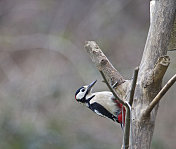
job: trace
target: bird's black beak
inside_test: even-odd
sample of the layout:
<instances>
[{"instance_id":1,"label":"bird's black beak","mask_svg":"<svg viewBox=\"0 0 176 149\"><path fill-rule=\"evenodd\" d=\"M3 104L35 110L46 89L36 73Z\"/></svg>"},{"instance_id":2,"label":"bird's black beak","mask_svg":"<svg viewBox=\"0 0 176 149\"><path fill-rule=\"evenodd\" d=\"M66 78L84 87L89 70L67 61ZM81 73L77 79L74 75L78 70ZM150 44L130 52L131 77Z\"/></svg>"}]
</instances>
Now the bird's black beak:
<instances>
[{"instance_id":1,"label":"bird's black beak","mask_svg":"<svg viewBox=\"0 0 176 149\"><path fill-rule=\"evenodd\" d=\"M96 79L95 81L94 81L90 84L89 84L87 89L87 93L89 93L91 89L95 84L97 81Z\"/></svg>"}]
</instances>

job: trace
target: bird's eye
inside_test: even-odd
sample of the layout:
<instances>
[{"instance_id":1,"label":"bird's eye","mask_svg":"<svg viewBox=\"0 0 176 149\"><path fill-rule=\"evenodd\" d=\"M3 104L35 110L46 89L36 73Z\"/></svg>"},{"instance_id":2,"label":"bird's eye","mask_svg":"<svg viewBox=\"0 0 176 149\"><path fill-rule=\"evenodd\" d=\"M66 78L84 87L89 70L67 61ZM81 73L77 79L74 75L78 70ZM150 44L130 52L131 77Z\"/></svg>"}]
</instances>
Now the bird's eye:
<instances>
[{"instance_id":1,"label":"bird's eye","mask_svg":"<svg viewBox=\"0 0 176 149\"><path fill-rule=\"evenodd\" d=\"M81 92L84 92L85 90L86 89L82 89Z\"/></svg>"}]
</instances>

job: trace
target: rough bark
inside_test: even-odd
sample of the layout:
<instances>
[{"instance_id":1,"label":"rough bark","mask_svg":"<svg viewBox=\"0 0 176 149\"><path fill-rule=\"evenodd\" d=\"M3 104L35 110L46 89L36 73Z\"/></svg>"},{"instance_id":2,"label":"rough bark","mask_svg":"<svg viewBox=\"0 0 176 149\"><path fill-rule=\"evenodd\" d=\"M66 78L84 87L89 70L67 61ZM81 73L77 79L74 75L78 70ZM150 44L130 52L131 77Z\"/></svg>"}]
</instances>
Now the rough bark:
<instances>
[{"instance_id":1,"label":"rough bark","mask_svg":"<svg viewBox=\"0 0 176 149\"><path fill-rule=\"evenodd\" d=\"M173 51L171 50L176 50L176 17L175 15L175 19L173 27L171 33L171 37L169 41L168 50Z\"/></svg>"},{"instance_id":2,"label":"rough bark","mask_svg":"<svg viewBox=\"0 0 176 149\"><path fill-rule=\"evenodd\" d=\"M167 48L169 41L171 31L174 20L175 11L176 9L175 0L161 0L159 1L155 1L152 11L152 18L146 43L144 50L143 55L139 69L139 76L137 82L136 91L135 93L132 114L132 137L133 139L131 148L136 149L149 149L152 139L155 122L158 106L155 107L148 117L141 118L143 112L152 100L157 94L160 91L162 83L162 79L167 68L169 64L169 58L165 56L167 53ZM159 61L162 60L162 63Z\"/></svg>"},{"instance_id":3,"label":"rough bark","mask_svg":"<svg viewBox=\"0 0 176 149\"><path fill-rule=\"evenodd\" d=\"M94 64L95 64L98 70L103 72L105 75L110 85L115 85L113 84L117 83L117 87L116 90L120 98L125 99L126 92L126 88L124 84L129 84L128 83L128 81L126 81L123 77L113 66L101 50L97 44L93 41L87 41L85 45L85 48L87 51ZM127 86L129 85L125 85Z\"/></svg>"},{"instance_id":4,"label":"rough bark","mask_svg":"<svg viewBox=\"0 0 176 149\"><path fill-rule=\"evenodd\" d=\"M157 115L158 103L154 108L148 115L145 115L144 112L161 89L162 85L162 80L165 73L169 65L170 61L169 57L166 56L171 32L175 16L176 8L176 0L153 0L151 3L150 14L151 18L150 22L150 26L147 39L139 69L137 82L133 101L132 108L132 118L131 129L132 127L130 139L130 149L149 149L151 144L155 123L156 113ZM95 42L91 41L86 43L85 47L91 58L99 70L103 72L111 85L118 82L116 89L118 95L124 100L130 99L128 98L132 81L130 80L125 80L120 74L112 65Z\"/></svg>"}]
</instances>

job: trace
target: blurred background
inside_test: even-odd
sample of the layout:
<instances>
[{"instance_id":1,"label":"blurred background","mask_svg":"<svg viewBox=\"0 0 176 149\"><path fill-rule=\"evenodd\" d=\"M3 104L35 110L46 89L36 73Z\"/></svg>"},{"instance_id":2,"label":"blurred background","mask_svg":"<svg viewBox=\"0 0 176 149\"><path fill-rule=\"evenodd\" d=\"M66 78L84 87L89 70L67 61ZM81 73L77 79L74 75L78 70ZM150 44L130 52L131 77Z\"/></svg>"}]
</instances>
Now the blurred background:
<instances>
[{"instance_id":1,"label":"blurred background","mask_svg":"<svg viewBox=\"0 0 176 149\"><path fill-rule=\"evenodd\" d=\"M149 2L138 0L71 0L1 0L0 3L0 149L108 149L106 148L116 149L121 147L122 137L122 133L120 125L116 124L110 120L99 117L89 110L76 102L74 98L75 91L80 87L91 82L97 78L98 82L94 88L94 91L108 90L105 84L101 83L102 79L99 73L94 66L84 48L84 44L86 40L95 40L112 63L121 73L126 79L130 79L133 73L133 69L140 64L141 59L149 26ZM156 122L154 135L152 145L152 149L171 149L176 148L176 122L175 115L176 111L175 107L176 103L176 85L174 85L161 101ZM176 71L176 52L167 52L171 59L171 63L163 82L167 82Z\"/></svg>"}]
</instances>

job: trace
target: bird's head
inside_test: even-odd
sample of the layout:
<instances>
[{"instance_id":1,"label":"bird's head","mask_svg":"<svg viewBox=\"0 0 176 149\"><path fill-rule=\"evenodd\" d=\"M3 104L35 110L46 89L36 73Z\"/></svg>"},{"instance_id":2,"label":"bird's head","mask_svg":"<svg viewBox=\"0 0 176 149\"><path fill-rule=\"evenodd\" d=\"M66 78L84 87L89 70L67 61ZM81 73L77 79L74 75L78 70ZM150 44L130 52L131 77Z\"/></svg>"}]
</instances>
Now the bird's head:
<instances>
[{"instance_id":1,"label":"bird's head","mask_svg":"<svg viewBox=\"0 0 176 149\"><path fill-rule=\"evenodd\" d=\"M91 91L92 88L97 81L96 79L95 82L94 80L91 84L84 86L83 86L77 90L75 94L75 98L78 102L83 103L85 103L88 96L90 95Z\"/></svg>"}]
</instances>

